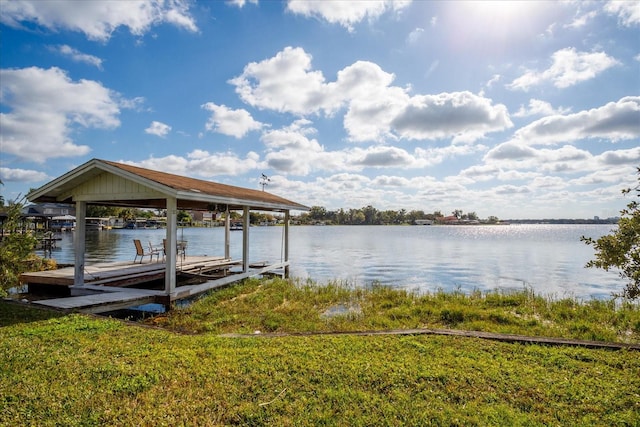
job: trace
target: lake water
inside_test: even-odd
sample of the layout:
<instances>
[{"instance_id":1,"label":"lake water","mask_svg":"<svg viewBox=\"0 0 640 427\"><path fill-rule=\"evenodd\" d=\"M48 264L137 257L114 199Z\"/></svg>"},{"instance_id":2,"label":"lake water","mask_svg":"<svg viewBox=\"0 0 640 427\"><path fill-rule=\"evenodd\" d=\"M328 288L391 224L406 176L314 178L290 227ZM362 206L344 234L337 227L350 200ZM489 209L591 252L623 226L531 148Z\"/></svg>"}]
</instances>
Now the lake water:
<instances>
[{"instance_id":1,"label":"lake water","mask_svg":"<svg viewBox=\"0 0 640 427\"><path fill-rule=\"evenodd\" d=\"M499 226L290 226L290 246L291 276L311 279L320 283L335 280L346 281L357 286L366 286L376 281L386 285L421 291L456 290L467 292L474 290L521 289L526 285L537 293L554 297L609 298L612 292L621 290L625 283L616 273L584 268L585 263L594 257L593 248L579 241L582 235L596 238L609 233L613 225L506 225ZM160 230L115 230L88 232L86 247L87 263L110 261L133 260L135 253L132 241L135 237L143 242L161 243L166 231ZM282 260L283 227L251 227L250 232L250 262ZM180 228L177 237L188 241L187 255L224 255L224 228ZM60 263L73 263L73 232L59 234L62 238L51 256ZM242 231L231 231L231 254L234 259L242 259Z\"/></svg>"}]
</instances>

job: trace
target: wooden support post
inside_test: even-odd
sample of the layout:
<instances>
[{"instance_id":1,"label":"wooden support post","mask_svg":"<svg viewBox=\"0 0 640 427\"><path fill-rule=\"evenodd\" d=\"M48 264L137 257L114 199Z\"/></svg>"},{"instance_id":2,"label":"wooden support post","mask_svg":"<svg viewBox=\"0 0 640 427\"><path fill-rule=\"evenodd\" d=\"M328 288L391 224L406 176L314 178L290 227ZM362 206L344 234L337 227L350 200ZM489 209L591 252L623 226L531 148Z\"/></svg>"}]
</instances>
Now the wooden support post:
<instances>
[{"instance_id":1,"label":"wooden support post","mask_svg":"<svg viewBox=\"0 0 640 427\"><path fill-rule=\"evenodd\" d=\"M164 308L165 312L169 312L171 309L171 298L168 294L164 296L156 296L154 302L157 304L161 304Z\"/></svg>"},{"instance_id":2,"label":"wooden support post","mask_svg":"<svg viewBox=\"0 0 640 427\"><path fill-rule=\"evenodd\" d=\"M173 197L167 197L166 201L167 219L166 239L165 250L166 254L165 281L165 294L169 296L175 292L176 286L176 271L177 249L177 199Z\"/></svg>"},{"instance_id":3,"label":"wooden support post","mask_svg":"<svg viewBox=\"0 0 640 427\"><path fill-rule=\"evenodd\" d=\"M250 214L249 207L244 205L243 210L243 272L247 274L249 267L249 242Z\"/></svg>"},{"instance_id":4,"label":"wooden support post","mask_svg":"<svg viewBox=\"0 0 640 427\"><path fill-rule=\"evenodd\" d=\"M230 223L231 225L230 213L228 205L227 205L226 209L225 218L225 239L224 254L225 258L230 259Z\"/></svg>"},{"instance_id":5,"label":"wooden support post","mask_svg":"<svg viewBox=\"0 0 640 427\"><path fill-rule=\"evenodd\" d=\"M76 228L74 238L74 286L84 286L84 271L86 242L86 211L87 203L84 201L76 201Z\"/></svg>"},{"instance_id":6,"label":"wooden support post","mask_svg":"<svg viewBox=\"0 0 640 427\"><path fill-rule=\"evenodd\" d=\"M284 277L287 278L289 277L289 267L288 263L289 259L289 229L290 215L289 210L285 211L284 226L284 262L288 264L284 267Z\"/></svg>"}]
</instances>

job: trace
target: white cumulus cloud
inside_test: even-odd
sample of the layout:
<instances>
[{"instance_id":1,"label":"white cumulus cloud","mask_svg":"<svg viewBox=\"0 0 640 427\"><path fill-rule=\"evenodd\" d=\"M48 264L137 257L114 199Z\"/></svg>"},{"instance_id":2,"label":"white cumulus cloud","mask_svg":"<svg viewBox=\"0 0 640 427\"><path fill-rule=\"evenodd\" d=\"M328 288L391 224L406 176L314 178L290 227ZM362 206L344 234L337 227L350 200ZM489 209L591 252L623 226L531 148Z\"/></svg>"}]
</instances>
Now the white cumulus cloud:
<instances>
[{"instance_id":1,"label":"white cumulus cloud","mask_svg":"<svg viewBox=\"0 0 640 427\"><path fill-rule=\"evenodd\" d=\"M152 121L152 122L149 127L145 129L145 133L155 135L160 137L164 137L170 132L172 128L168 125L161 122L156 121Z\"/></svg>"},{"instance_id":2,"label":"white cumulus cloud","mask_svg":"<svg viewBox=\"0 0 640 427\"><path fill-rule=\"evenodd\" d=\"M520 152L513 142L507 142L488 152L485 158L485 167L501 170L510 170L507 179L512 180L514 173L518 173L521 179L530 180L535 188L563 188L569 185L587 185L605 182L626 182L635 172L635 168L640 160L640 147L628 149L612 150L597 155L568 144L558 148L544 148L520 147Z\"/></svg>"},{"instance_id":3,"label":"white cumulus cloud","mask_svg":"<svg viewBox=\"0 0 640 427\"><path fill-rule=\"evenodd\" d=\"M4 152L26 159L38 162L43 162L50 158L86 155L91 150L87 145L75 145L71 137L72 131L82 128L114 129L120 125L118 95L98 82L89 80L72 81L63 70L56 68L44 69L36 67L20 69L0 69L0 103L8 108L8 112L1 113L0 143Z\"/></svg>"},{"instance_id":4,"label":"white cumulus cloud","mask_svg":"<svg viewBox=\"0 0 640 427\"><path fill-rule=\"evenodd\" d=\"M552 65L547 69L543 71L530 70L510 83L507 87L514 90L522 90L526 91L533 86L535 86L549 82L558 88L566 88L595 77L607 69L620 64L617 60L609 56L603 52L579 52L572 48L567 48L556 51L552 56Z\"/></svg>"},{"instance_id":5,"label":"white cumulus cloud","mask_svg":"<svg viewBox=\"0 0 640 427\"><path fill-rule=\"evenodd\" d=\"M328 152L313 136L317 130L311 126L311 121L304 119L299 119L288 126L264 132L260 139L266 146L266 152L265 160L268 166L282 173L303 176L317 170L339 170L345 168L345 154L341 151Z\"/></svg>"},{"instance_id":6,"label":"white cumulus cloud","mask_svg":"<svg viewBox=\"0 0 640 427\"><path fill-rule=\"evenodd\" d=\"M12 168L0 167L0 179L4 182L16 181L21 182L35 182L44 181L50 179L46 173L39 171L22 169L18 168Z\"/></svg>"},{"instance_id":7,"label":"white cumulus cloud","mask_svg":"<svg viewBox=\"0 0 640 427\"><path fill-rule=\"evenodd\" d=\"M583 111L573 114L563 115L557 114L539 119L515 132L514 139L529 145L545 145L569 142L590 138L599 138L614 141L631 139L640 137L640 97L635 96L621 98L618 102L611 102L601 107Z\"/></svg>"},{"instance_id":8,"label":"white cumulus cloud","mask_svg":"<svg viewBox=\"0 0 640 427\"><path fill-rule=\"evenodd\" d=\"M127 27L132 34L139 36L147 32L151 26L167 22L193 32L198 31L197 25L189 13L189 3L183 0L164 1L160 0L126 1L84 1L64 0L52 1L25 0L21 1L3 1L0 16L0 22L13 27L21 27L23 22L35 23L52 30L65 29L84 33L90 40L107 41L118 27Z\"/></svg>"},{"instance_id":9,"label":"white cumulus cloud","mask_svg":"<svg viewBox=\"0 0 640 427\"><path fill-rule=\"evenodd\" d=\"M571 23L566 25L566 27L571 28L579 29L585 26L597 16L597 11L590 11L575 17L575 18Z\"/></svg>"},{"instance_id":10,"label":"white cumulus cloud","mask_svg":"<svg viewBox=\"0 0 640 427\"><path fill-rule=\"evenodd\" d=\"M313 70L310 56L301 48L288 47L271 58L248 64L241 75L229 81L243 101L254 107L296 114L302 116L321 113L331 116L346 106L344 125L350 140L355 142L370 141L382 142L388 139L433 139L450 137L462 142L470 142L482 137L487 133L506 129L512 125L505 106L501 104L494 105L490 99L467 92L446 93L435 95L421 95L409 96L407 89L392 85L395 75L382 70L377 64L367 61L358 61L338 71L335 81L328 82L320 70Z\"/></svg>"},{"instance_id":11,"label":"white cumulus cloud","mask_svg":"<svg viewBox=\"0 0 640 427\"><path fill-rule=\"evenodd\" d=\"M407 169L421 168L439 163L448 156L465 154L449 147L426 150L417 147L412 153L398 147L375 145L364 148L357 147L331 151L326 149L314 137L316 130L307 119L299 119L290 125L264 132L261 138L266 147L265 161L269 167L281 173L305 176L318 171L359 171L365 169L398 168Z\"/></svg>"},{"instance_id":12,"label":"white cumulus cloud","mask_svg":"<svg viewBox=\"0 0 640 427\"><path fill-rule=\"evenodd\" d=\"M467 92L455 92L435 95L421 95L412 97L402 111L398 113L391 123L392 128L399 136L409 139L438 139L450 137L463 142L474 141L489 132L503 130L512 126L506 107L501 104L493 105L490 99Z\"/></svg>"},{"instance_id":13,"label":"white cumulus cloud","mask_svg":"<svg viewBox=\"0 0 640 427\"><path fill-rule=\"evenodd\" d=\"M243 109L231 109L223 105L219 105L209 102L201 106L202 108L211 112L211 116L206 124L206 130L232 136L239 139L245 136L248 132L258 130L265 126L261 122L254 120L250 113Z\"/></svg>"},{"instance_id":14,"label":"white cumulus cloud","mask_svg":"<svg viewBox=\"0 0 640 427\"><path fill-rule=\"evenodd\" d=\"M187 176L196 176L206 178L210 178L216 176L233 176L240 175L252 170L258 169L261 165L258 154L252 152L248 152L245 158L240 158L237 154L229 152L213 153L198 149L188 153L186 157L175 155L170 155L163 157L154 157L138 162L127 161L121 160L122 163L175 174Z\"/></svg>"},{"instance_id":15,"label":"white cumulus cloud","mask_svg":"<svg viewBox=\"0 0 640 427\"><path fill-rule=\"evenodd\" d=\"M529 100L528 107L521 105L518 111L512 115L515 117L544 116L558 114L565 114L570 112L570 108L565 108L561 107L554 109L552 105L548 102L533 98Z\"/></svg>"},{"instance_id":16,"label":"white cumulus cloud","mask_svg":"<svg viewBox=\"0 0 640 427\"><path fill-rule=\"evenodd\" d=\"M311 56L301 48L287 47L274 57L258 62L253 62L246 65L241 75L229 81L232 85L236 86L236 91L243 101L254 107L265 108L281 112L289 112L302 115L318 111L324 108L331 108L331 101L327 99L327 88L324 77L320 71L311 71Z\"/></svg>"},{"instance_id":17,"label":"white cumulus cloud","mask_svg":"<svg viewBox=\"0 0 640 427\"><path fill-rule=\"evenodd\" d=\"M375 20L388 11L397 12L407 7L411 2L411 0L370 0L364 1L342 0L333 0L329 1L317 0L289 0L287 4L287 10L292 13L302 15L306 17L315 17L326 21L333 24L339 24L352 33L354 30L354 25L366 19Z\"/></svg>"},{"instance_id":18,"label":"white cumulus cloud","mask_svg":"<svg viewBox=\"0 0 640 427\"><path fill-rule=\"evenodd\" d=\"M102 71L102 59L93 55L83 53L67 45L59 45L51 48L52 50L77 62L85 63L96 67Z\"/></svg>"},{"instance_id":19,"label":"white cumulus cloud","mask_svg":"<svg viewBox=\"0 0 640 427\"><path fill-rule=\"evenodd\" d=\"M608 13L617 16L620 23L624 26L629 27L640 24L640 2L631 0L614 0L609 2L604 6L604 10Z\"/></svg>"},{"instance_id":20,"label":"white cumulus cloud","mask_svg":"<svg viewBox=\"0 0 640 427\"><path fill-rule=\"evenodd\" d=\"M228 4L239 8L243 8L246 3L258 4L258 0L228 0L227 3Z\"/></svg>"}]
</instances>

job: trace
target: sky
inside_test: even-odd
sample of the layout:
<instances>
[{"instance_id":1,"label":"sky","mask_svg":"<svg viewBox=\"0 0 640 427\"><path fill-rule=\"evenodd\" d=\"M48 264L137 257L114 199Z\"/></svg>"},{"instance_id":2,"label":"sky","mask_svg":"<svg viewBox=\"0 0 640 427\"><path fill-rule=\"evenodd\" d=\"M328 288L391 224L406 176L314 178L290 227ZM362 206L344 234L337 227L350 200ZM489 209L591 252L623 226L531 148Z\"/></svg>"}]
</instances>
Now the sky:
<instances>
[{"instance_id":1,"label":"sky","mask_svg":"<svg viewBox=\"0 0 640 427\"><path fill-rule=\"evenodd\" d=\"M629 201L620 191L637 183L640 160L640 1L491 2L479 1L274 1L252 0L216 1L157 0L141 1L0 1L0 181L0 191L5 201L15 200L93 158L116 161L167 172L260 190L262 174L268 177L265 190L303 204L332 210L373 206L377 209L474 212L481 218L584 218L617 216Z\"/></svg>"}]
</instances>

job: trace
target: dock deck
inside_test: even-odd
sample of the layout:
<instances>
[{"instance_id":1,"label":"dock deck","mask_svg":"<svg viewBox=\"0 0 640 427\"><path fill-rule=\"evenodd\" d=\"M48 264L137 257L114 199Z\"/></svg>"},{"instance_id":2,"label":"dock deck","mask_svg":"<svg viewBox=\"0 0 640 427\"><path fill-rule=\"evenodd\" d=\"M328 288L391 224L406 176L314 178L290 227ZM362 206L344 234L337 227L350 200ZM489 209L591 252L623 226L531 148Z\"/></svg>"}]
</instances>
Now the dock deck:
<instances>
[{"instance_id":1,"label":"dock deck","mask_svg":"<svg viewBox=\"0 0 640 427\"><path fill-rule=\"evenodd\" d=\"M164 278L166 266L164 262L152 262L134 263L130 261L112 262L98 263L85 266L84 271L84 283L94 285L119 286L130 286ZM67 267L55 270L23 273L21 279L23 283L43 285L65 286L69 287L74 285L74 267ZM218 267L222 268L236 265L240 262L221 257L189 256L182 260L178 260L176 271L195 272Z\"/></svg>"},{"instance_id":2,"label":"dock deck","mask_svg":"<svg viewBox=\"0 0 640 427\"><path fill-rule=\"evenodd\" d=\"M36 304L52 308L68 311L80 311L86 313L99 313L121 309L144 304L155 303L158 296L158 292L138 289L132 289L112 288L114 291L107 291L92 293L84 295L33 301Z\"/></svg>"},{"instance_id":3,"label":"dock deck","mask_svg":"<svg viewBox=\"0 0 640 427\"><path fill-rule=\"evenodd\" d=\"M242 262L221 257L201 256L188 256L177 262L176 275L186 278L186 284L176 286L174 294L166 295L163 289L156 289L150 284L164 281L166 265L164 261L136 263L130 261L98 263L86 266L84 270L84 286L74 286L74 267L68 267L55 270L25 273L21 275L21 281L29 286L29 290L47 288L68 289L68 296L31 301L35 304L63 310L90 313L100 313L150 303L160 303L166 306L168 302L189 297L251 277L285 268L289 263L279 263L271 265L265 262L250 266L249 271L241 273ZM200 282L193 284L195 278Z\"/></svg>"}]
</instances>

